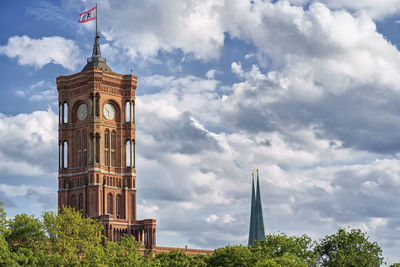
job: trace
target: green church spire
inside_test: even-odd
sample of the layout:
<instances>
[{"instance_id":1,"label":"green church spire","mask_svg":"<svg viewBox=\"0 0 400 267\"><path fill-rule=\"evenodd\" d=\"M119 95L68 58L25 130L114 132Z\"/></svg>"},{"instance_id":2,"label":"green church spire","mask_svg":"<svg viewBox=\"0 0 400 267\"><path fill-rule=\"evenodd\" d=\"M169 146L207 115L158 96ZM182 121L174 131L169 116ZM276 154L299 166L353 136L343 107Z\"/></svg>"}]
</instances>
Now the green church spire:
<instances>
[{"instance_id":1,"label":"green church spire","mask_svg":"<svg viewBox=\"0 0 400 267\"><path fill-rule=\"evenodd\" d=\"M252 173L252 197L251 206L250 225L248 245L252 247L255 243L255 240L262 240L265 236L262 208L260 188L259 179L259 172L257 168L257 186L256 193L255 195L254 182L254 173Z\"/></svg>"}]
</instances>

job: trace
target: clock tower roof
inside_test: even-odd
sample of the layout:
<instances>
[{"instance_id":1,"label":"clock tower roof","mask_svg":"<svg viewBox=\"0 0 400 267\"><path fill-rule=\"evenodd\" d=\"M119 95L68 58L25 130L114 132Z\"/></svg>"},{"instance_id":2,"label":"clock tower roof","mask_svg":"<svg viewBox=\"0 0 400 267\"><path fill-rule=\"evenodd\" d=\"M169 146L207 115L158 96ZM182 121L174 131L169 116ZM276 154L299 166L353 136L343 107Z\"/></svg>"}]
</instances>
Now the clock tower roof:
<instances>
[{"instance_id":1,"label":"clock tower roof","mask_svg":"<svg viewBox=\"0 0 400 267\"><path fill-rule=\"evenodd\" d=\"M83 70L94 67L100 67L104 69L104 70L111 71L111 68L107 65L106 60L106 58L101 57L101 54L99 42L100 36L98 31L96 31L96 34L94 43L93 48L92 57L87 59L87 63Z\"/></svg>"}]
</instances>

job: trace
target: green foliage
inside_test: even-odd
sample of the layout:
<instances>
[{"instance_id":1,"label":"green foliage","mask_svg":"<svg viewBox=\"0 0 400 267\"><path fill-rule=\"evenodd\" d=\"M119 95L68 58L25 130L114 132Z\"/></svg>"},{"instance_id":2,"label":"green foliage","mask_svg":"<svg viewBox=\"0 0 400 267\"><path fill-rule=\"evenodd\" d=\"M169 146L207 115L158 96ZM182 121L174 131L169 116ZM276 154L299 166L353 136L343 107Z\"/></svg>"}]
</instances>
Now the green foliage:
<instances>
[{"instance_id":1,"label":"green foliage","mask_svg":"<svg viewBox=\"0 0 400 267\"><path fill-rule=\"evenodd\" d=\"M9 231L5 234L5 238L9 244L11 244L13 248L17 249L23 247L33 248L38 242L42 242L45 238L45 233L42 226L43 226L41 221L33 216L29 216L26 214L19 214L21 215L16 215L14 219L11 219L8 223L8 229Z\"/></svg>"},{"instance_id":2,"label":"green foliage","mask_svg":"<svg viewBox=\"0 0 400 267\"><path fill-rule=\"evenodd\" d=\"M182 267L187 266L199 267L206 266L206 264L204 260L204 257L194 257L186 255L185 253L179 250L173 250L168 253L161 253L157 255L155 260L154 263L158 264L158 262L161 266L176 267Z\"/></svg>"},{"instance_id":3,"label":"green foliage","mask_svg":"<svg viewBox=\"0 0 400 267\"><path fill-rule=\"evenodd\" d=\"M241 245L232 246L228 245L228 246L221 248L216 249L212 255L209 260L209 264L212 266L254 266L257 260L254 258L253 254L249 248Z\"/></svg>"},{"instance_id":4,"label":"green foliage","mask_svg":"<svg viewBox=\"0 0 400 267\"><path fill-rule=\"evenodd\" d=\"M394 263L389 266L390 267L400 267L400 263Z\"/></svg>"},{"instance_id":5,"label":"green foliage","mask_svg":"<svg viewBox=\"0 0 400 267\"><path fill-rule=\"evenodd\" d=\"M101 223L90 218L82 216L82 214L74 209L69 207L66 207L56 215L54 212L47 212L43 214L43 224L49 237L47 244L47 248L51 256L50 262L54 265L59 266L75 266L79 264L90 265L101 265L104 261L104 250L102 245L102 241L104 237L102 234L103 226Z\"/></svg>"},{"instance_id":6,"label":"green foliage","mask_svg":"<svg viewBox=\"0 0 400 267\"><path fill-rule=\"evenodd\" d=\"M7 215L4 209L4 204L1 200L0 203L0 235L3 234L5 234L7 227L6 229L7 223Z\"/></svg>"},{"instance_id":7,"label":"green foliage","mask_svg":"<svg viewBox=\"0 0 400 267\"><path fill-rule=\"evenodd\" d=\"M131 235L126 235L122 237L121 241L117 242L111 242L107 241L105 248L106 260L109 265L126 266L143 266L148 265L146 258L139 254L139 250L141 244L135 240L135 238Z\"/></svg>"},{"instance_id":8,"label":"green foliage","mask_svg":"<svg viewBox=\"0 0 400 267\"><path fill-rule=\"evenodd\" d=\"M383 263L382 250L377 243L368 241L368 238L365 233L358 229L352 229L348 232L341 227L336 234L328 235L320 241L316 248L316 252L320 255L320 263L324 266L352 266L356 267L363 266L379 266Z\"/></svg>"},{"instance_id":9,"label":"green foliage","mask_svg":"<svg viewBox=\"0 0 400 267\"><path fill-rule=\"evenodd\" d=\"M292 236L288 237L285 233L280 233L278 234L269 234L262 240L257 242L255 247L251 247L252 252L256 254L258 259L270 259L278 263L283 266L301 266L305 265L305 266L314 264L316 261L316 256L313 250L314 243L311 238L306 235L300 237Z\"/></svg>"},{"instance_id":10,"label":"green foliage","mask_svg":"<svg viewBox=\"0 0 400 267\"><path fill-rule=\"evenodd\" d=\"M24 214L17 215L12 219L7 219L2 203L0 201L0 266L143 266L152 267L171 266L193 266L198 267L217 266L297 267L322 266L378 266L383 263L382 251L376 242L369 242L367 235L357 228L349 231L340 228L336 234L326 236L317 243L305 235L299 237L287 235L283 233L269 234L254 246L230 245L215 250L213 255L201 255L192 257L179 250L174 250L169 253L162 253L153 258L151 252L144 256L140 253L141 245L131 235L123 236L120 242L110 242L102 235L103 225L99 222L84 216L73 208L64 208L60 213L45 212L40 219ZM400 263L393 263L392 267L400 267Z\"/></svg>"}]
</instances>

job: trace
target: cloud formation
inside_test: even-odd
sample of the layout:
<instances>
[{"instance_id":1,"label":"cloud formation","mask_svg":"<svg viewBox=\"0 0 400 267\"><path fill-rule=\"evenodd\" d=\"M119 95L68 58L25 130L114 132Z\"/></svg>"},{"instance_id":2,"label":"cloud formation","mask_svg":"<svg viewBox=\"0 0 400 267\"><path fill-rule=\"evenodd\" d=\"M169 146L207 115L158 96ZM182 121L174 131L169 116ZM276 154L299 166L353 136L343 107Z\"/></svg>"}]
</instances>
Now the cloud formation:
<instances>
[{"instance_id":1,"label":"cloud formation","mask_svg":"<svg viewBox=\"0 0 400 267\"><path fill-rule=\"evenodd\" d=\"M0 53L11 58L16 58L19 65L29 65L39 69L49 63L58 64L69 70L75 70L78 64L82 62L82 58L79 47L76 45L75 41L66 39L58 36L47 37L43 37L39 39L34 39L24 35L22 36L14 36L9 38L7 44L0 47Z\"/></svg>"}]
</instances>

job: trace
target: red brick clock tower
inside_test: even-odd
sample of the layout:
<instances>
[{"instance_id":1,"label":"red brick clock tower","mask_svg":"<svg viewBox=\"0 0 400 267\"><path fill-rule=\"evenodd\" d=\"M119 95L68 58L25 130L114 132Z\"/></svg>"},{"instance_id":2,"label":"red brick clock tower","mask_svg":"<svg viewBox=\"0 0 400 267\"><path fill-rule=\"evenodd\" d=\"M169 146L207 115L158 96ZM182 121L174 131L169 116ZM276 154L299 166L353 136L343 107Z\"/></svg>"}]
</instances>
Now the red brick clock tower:
<instances>
[{"instance_id":1,"label":"red brick clock tower","mask_svg":"<svg viewBox=\"0 0 400 267\"><path fill-rule=\"evenodd\" d=\"M59 163L58 186L58 207L71 206L81 211L86 215L102 222L105 228L104 233L112 241L118 241L123 234L131 234L147 248L152 250L156 246L156 219L137 220L136 213L136 172L135 149L136 140L135 131L135 92L137 84L137 77L133 75L123 75L111 71L105 59L101 57L99 42L100 35L96 34L92 57L88 59L87 64L81 72L68 76L58 76L57 81L57 87L59 99Z\"/></svg>"}]
</instances>

